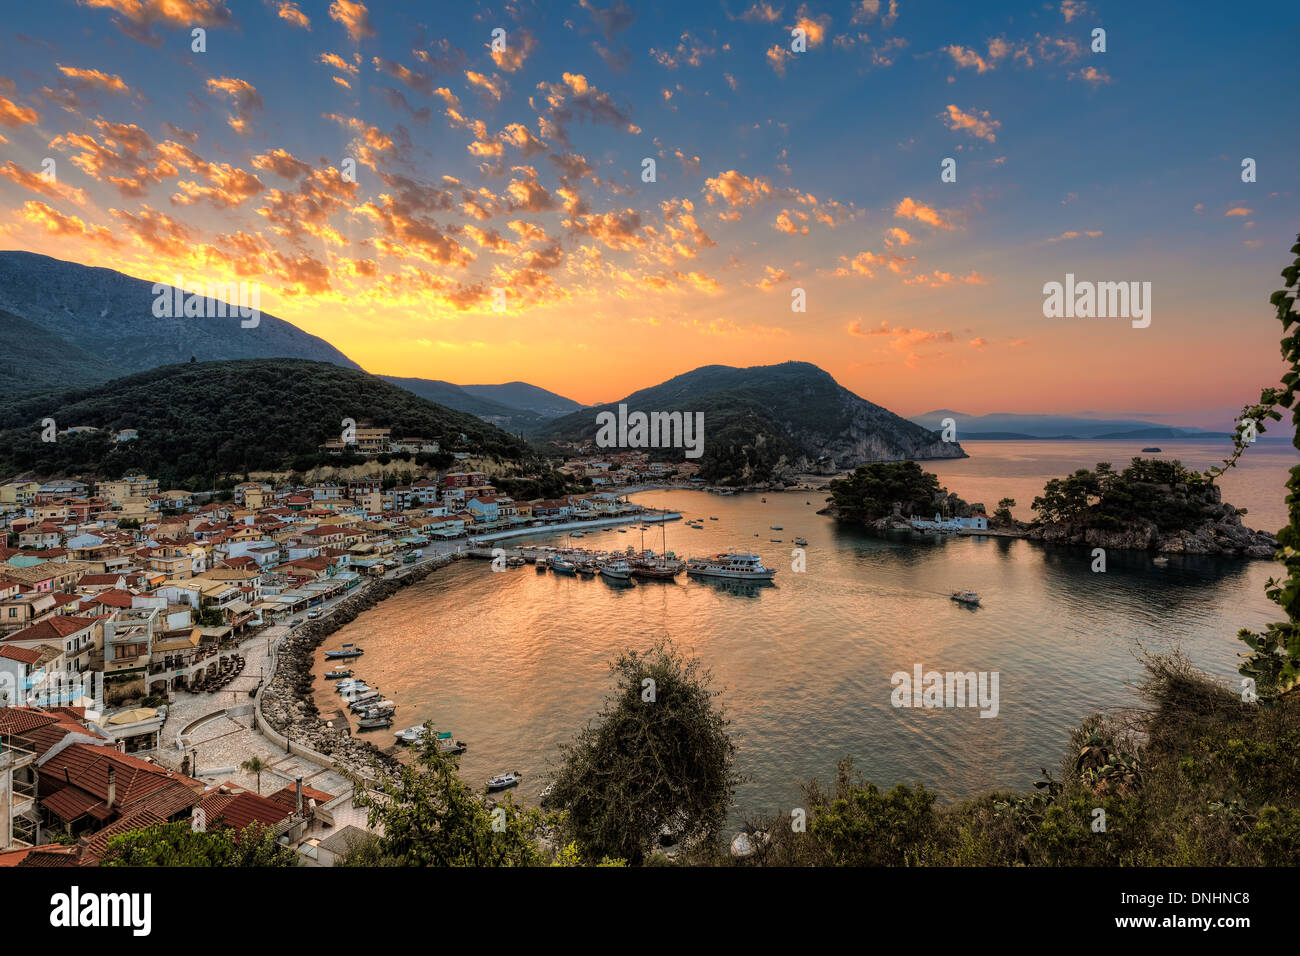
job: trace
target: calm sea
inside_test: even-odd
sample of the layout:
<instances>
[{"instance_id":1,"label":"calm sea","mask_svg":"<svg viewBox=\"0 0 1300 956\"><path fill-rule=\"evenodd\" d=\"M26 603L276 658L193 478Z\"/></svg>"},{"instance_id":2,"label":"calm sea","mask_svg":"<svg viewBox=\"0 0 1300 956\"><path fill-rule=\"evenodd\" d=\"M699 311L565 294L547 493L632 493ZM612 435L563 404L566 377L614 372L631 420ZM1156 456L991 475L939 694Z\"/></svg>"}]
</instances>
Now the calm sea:
<instances>
[{"instance_id":1,"label":"calm sea","mask_svg":"<svg viewBox=\"0 0 1300 956\"><path fill-rule=\"evenodd\" d=\"M738 794L737 816L798 806L799 781L829 777L843 754L881 786L922 781L950 799L991 788L1025 788L1064 757L1068 733L1090 712L1132 704L1140 650L1184 649L1198 666L1227 679L1236 676L1239 627L1262 627L1279 613L1264 596L1265 580L1279 568L1270 562L1174 557L1161 569L1146 556L1110 553L1107 573L1092 573L1086 549L1053 549L1019 540L875 538L815 514L824 499L806 492L720 497L700 491L644 492L636 500L704 519L702 531L675 522L667 531L668 547L681 555L752 549L779 572L774 586L740 589L685 579L625 586L522 568L494 574L485 561L459 561L370 611L327 642L356 641L366 649L357 673L398 702L397 728L431 720L470 744L461 773L476 786L495 772L523 771L522 798L536 798L558 748L595 714L609 685L606 663L620 651L668 635L711 667L739 749L739 768L749 779ZM1104 460L1125 464L1140 446L1129 443L979 443L969 444L970 460L925 464L968 501L1016 497L1022 518L1045 479ZM922 669L999 672L999 713L989 720L973 709L895 709L891 704L891 673ZM1250 450L1245 467L1225 483L1226 497L1271 531L1282 524L1282 484L1298 456L1288 445L1261 445ZM1222 456L1218 445L1164 443L1167 452L1200 469ZM642 541L635 530L588 532L583 546L620 549ZM955 587L980 591L984 606L969 610L948 599ZM792 572L794 537L807 538L807 570ZM321 709L337 699L318 678ZM379 731L373 739L387 747L392 733Z\"/></svg>"}]
</instances>

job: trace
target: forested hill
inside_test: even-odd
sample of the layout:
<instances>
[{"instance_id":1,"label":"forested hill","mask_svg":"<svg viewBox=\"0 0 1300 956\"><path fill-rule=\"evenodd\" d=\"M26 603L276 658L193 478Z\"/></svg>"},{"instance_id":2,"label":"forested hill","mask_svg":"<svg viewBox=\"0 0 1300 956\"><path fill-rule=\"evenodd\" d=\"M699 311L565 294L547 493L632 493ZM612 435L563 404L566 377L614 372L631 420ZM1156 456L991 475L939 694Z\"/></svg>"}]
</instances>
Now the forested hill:
<instances>
[{"instance_id":1,"label":"forested hill","mask_svg":"<svg viewBox=\"0 0 1300 956\"><path fill-rule=\"evenodd\" d=\"M341 435L343 419L392 429L393 438L417 437L437 440L447 464L453 451L517 460L526 448L521 441L474 416L435 404L361 371L325 363L293 359L250 359L165 366L98 385L26 396L0 403L0 475L116 477L134 468L159 478L162 487L207 488L221 475L313 465L322 458L317 446ZM60 434L54 443L42 442L41 421L52 417L59 431L82 425L101 429L87 434ZM140 435L135 441L113 442L114 432L134 428Z\"/></svg>"}]
</instances>

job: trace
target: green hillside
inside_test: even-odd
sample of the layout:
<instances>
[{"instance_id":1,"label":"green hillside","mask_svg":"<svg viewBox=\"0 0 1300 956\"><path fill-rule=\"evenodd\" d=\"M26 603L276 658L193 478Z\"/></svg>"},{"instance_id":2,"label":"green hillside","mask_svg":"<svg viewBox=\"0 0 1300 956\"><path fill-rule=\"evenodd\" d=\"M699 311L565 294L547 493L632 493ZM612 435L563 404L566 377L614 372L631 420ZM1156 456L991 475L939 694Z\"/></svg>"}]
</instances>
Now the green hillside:
<instances>
[{"instance_id":1,"label":"green hillside","mask_svg":"<svg viewBox=\"0 0 1300 956\"><path fill-rule=\"evenodd\" d=\"M746 368L707 365L621 399L630 411L704 412L704 439L700 475L709 481L738 484L787 478L799 471L835 471L874 461L959 457L965 455L957 443L943 443L936 434L848 391L817 366L799 361ZM586 441L595 439L597 413L617 410L618 402L584 409L548 423L538 437L555 441ZM681 459L681 453L650 449L652 456Z\"/></svg>"},{"instance_id":2,"label":"green hillside","mask_svg":"<svg viewBox=\"0 0 1300 956\"><path fill-rule=\"evenodd\" d=\"M445 408L365 373L325 363L294 359L251 359L166 366L98 385L0 401L0 475L117 477L136 468L158 477L163 487L210 488L219 477L256 470L311 467L322 460L317 446L340 435L343 419L392 429L394 436L437 439L444 465L450 461L450 452L461 451L515 460L525 451L520 441L471 415ZM60 437L54 443L41 442L40 421L52 417L61 431L71 426L95 426L104 432ZM112 431L135 428L140 437L132 442L113 443Z\"/></svg>"}]
</instances>

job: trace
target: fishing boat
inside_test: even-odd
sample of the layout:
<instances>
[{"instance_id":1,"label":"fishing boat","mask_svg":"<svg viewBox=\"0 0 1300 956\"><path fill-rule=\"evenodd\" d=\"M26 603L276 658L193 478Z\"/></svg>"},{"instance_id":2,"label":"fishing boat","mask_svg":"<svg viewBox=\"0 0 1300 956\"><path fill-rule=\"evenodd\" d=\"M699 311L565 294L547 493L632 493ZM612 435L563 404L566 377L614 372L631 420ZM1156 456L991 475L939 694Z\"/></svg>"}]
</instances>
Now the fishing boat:
<instances>
[{"instance_id":1,"label":"fishing boat","mask_svg":"<svg viewBox=\"0 0 1300 956\"><path fill-rule=\"evenodd\" d=\"M382 693L375 689L368 689L363 691L359 690L342 694L342 700L351 706L364 705L373 702L378 702L382 697Z\"/></svg>"},{"instance_id":2,"label":"fishing boat","mask_svg":"<svg viewBox=\"0 0 1300 956\"><path fill-rule=\"evenodd\" d=\"M770 542L775 543L782 543L782 539L776 538L769 538Z\"/></svg>"},{"instance_id":3,"label":"fishing boat","mask_svg":"<svg viewBox=\"0 0 1300 956\"><path fill-rule=\"evenodd\" d=\"M362 714L368 710L373 709L390 713L396 710L396 702L383 698L377 691L374 697L354 702L350 705L350 710L355 714Z\"/></svg>"},{"instance_id":4,"label":"fishing boat","mask_svg":"<svg viewBox=\"0 0 1300 956\"><path fill-rule=\"evenodd\" d=\"M543 572L546 570L547 564L546 558L542 557L538 557L534 563L535 567L538 572Z\"/></svg>"},{"instance_id":5,"label":"fishing boat","mask_svg":"<svg viewBox=\"0 0 1300 956\"><path fill-rule=\"evenodd\" d=\"M363 716L358 722L358 730L385 729L392 725L392 717L389 715Z\"/></svg>"},{"instance_id":6,"label":"fishing boat","mask_svg":"<svg viewBox=\"0 0 1300 956\"><path fill-rule=\"evenodd\" d=\"M626 580L631 577L632 569L629 563L624 558L613 558L609 560L597 563L597 569L602 576L617 580Z\"/></svg>"},{"instance_id":7,"label":"fishing boat","mask_svg":"<svg viewBox=\"0 0 1300 956\"><path fill-rule=\"evenodd\" d=\"M342 681L335 685L335 692L341 694L358 693L371 690L370 686L359 680L350 679L345 681Z\"/></svg>"},{"instance_id":8,"label":"fishing boat","mask_svg":"<svg viewBox=\"0 0 1300 956\"><path fill-rule=\"evenodd\" d=\"M1159 556L1153 559L1153 564L1159 566L1163 566L1168 565L1169 561L1168 557L1163 556Z\"/></svg>"},{"instance_id":9,"label":"fishing boat","mask_svg":"<svg viewBox=\"0 0 1300 956\"><path fill-rule=\"evenodd\" d=\"M582 561L577 566L577 573L582 576L594 576L597 570L595 564L590 561Z\"/></svg>"},{"instance_id":10,"label":"fishing boat","mask_svg":"<svg viewBox=\"0 0 1300 956\"><path fill-rule=\"evenodd\" d=\"M491 778L487 783L486 787L488 792L495 792L507 789L518 785L522 779L522 774L516 770L509 773L497 775Z\"/></svg>"},{"instance_id":11,"label":"fishing boat","mask_svg":"<svg viewBox=\"0 0 1300 956\"><path fill-rule=\"evenodd\" d=\"M617 533L627 533L627 530L623 528L619 528Z\"/></svg>"},{"instance_id":12,"label":"fishing boat","mask_svg":"<svg viewBox=\"0 0 1300 956\"><path fill-rule=\"evenodd\" d=\"M807 540L802 537L796 537L793 542L797 545L804 546L808 544Z\"/></svg>"},{"instance_id":13,"label":"fishing boat","mask_svg":"<svg viewBox=\"0 0 1300 956\"><path fill-rule=\"evenodd\" d=\"M334 651L326 651L324 655L326 659L350 659L362 656L363 650L350 643L343 645L341 649Z\"/></svg>"},{"instance_id":14,"label":"fishing boat","mask_svg":"<svg viewBox=\"0 0 1300 956\"><path fill-rule=\"evenodd\" d=\"M726 578L744 580L772 580L777 570L766 568L762 563L758 555L745 552L728 552L705 558L690 558L687 563L687 572L688 576Z\"/></svg>"},{"instance_id":15,"label":"fishing boat","mask_svg":"<svg viewBox=\"0 0 1300 956\"><path fill-rule=\"evenodd\" d=\"M576 573L577 565L572 561L556 556L551 556L547 563L550 569L558 573L567 574L571 575Z\"/></svg>"},{"instance_id":16,"label":"fishing boat","mask_svg":"<svg viewBox=\"0 0 1300 956\"><path fill-rule=\"evenodd\" d=\"M783 530L783 526L770 526L770 530L778 531Z\"/></svg>"},{"instance_id":17,"label":"fishing boat","mask_svg":"<svg viewBox=\"0 0 1300 956\"><path fill-rule=\"evenodd\" d=\"M959 603L975 606L980 604L980 598L977 592L969 590L957 590L952 592L951 599Z\"/></svg>"},{"instance_id":18,"label":"fishing boat","mask_svg":"<svg viewBox=\"0 0 1300 956\"><path fill-rule=\"evenodd\" d=\"M323 675L325 680L339 680L352 677L354 672L351 668L336 668L335 670L327 672Z\"/></svg>"},{"instance_id":19,"label":"fishing boat","mask_svg":"<svg viewBox=\"0 0 1300 956\"><path fill-rule=\"evenodd\" d=\"M355 712L358 717L362 719L377 717L387 717L391 718L396 709L396 705L390 701L385 701L378 705L368 706L361 710Z\"/></svg>"},{"instance_id":20,"label":"fishing boat","mask_svg":"<svg viewBox=\"0 0 1300 956\"><path fill-rule=\"evenodd\" d=\"M709 520L714 521L720 520L715 516L711 516L710 515Z\"/></svg>"},{"instance_id":21,"label":"fishing boat","mask_svg":"<svg viewBox=\"0 0 1300 956\"><path fill-rule=\"evenodd\" d=\"M395 738L400 743L409 744L413 744L423 740L428 733L428 729L422 725L415 725L395 732Z\"/></svg>"},{"instance_id":22,"label":"fishing boat","mask_svg":"<svg viewBox=\"0 0 1300 956\"><path fill-rule=\"evenodd\" d=\"M435 739L437 748L440 753L446 754L459 755L464 753L467 749L467 744L462 741L453 739L451 732L442 732L437 734Z\"/></svg>"},{"instance_id":23,"label":"fishing boat","mask_svg":"<svg viewBox=\"0 0 1300 956\"><path fill-rule=\"evenodd\" d=\"M570 537L575 538L584 538L586 534L582 531L575 531L571 533Z\"/></svg>"}]
</instances>

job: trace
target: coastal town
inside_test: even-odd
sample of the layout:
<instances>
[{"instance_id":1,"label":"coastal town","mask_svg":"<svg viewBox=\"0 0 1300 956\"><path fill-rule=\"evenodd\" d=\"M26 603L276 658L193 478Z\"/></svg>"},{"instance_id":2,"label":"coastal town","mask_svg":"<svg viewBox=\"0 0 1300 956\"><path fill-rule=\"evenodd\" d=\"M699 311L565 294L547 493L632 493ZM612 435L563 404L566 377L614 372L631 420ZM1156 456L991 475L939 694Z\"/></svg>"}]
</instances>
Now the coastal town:
<instances>
[{"instance_id":1,"label":"coastal town","mask_svg":"<svg viewBox=\"0 0 1300 956\"><path fill-rule=\"evenodd\" d=\"M300 853L306 865L330 865L367 829L366 815L352 805L354 782L339 767L361 772L378 749L337 732L326 742L302 726L311 721L283 663L305 639L317 643L337 612L371 604L390 590L500 538L666 519L626 498L630 483L666 479L662 467L634 453L606 459L572 459L557 468L573 486L593 488L583 493L520 501L503 493L484 470L448 471L397 483L391 475L310 482L244 480L223 491L202 493L161 488L157 479L140 473L96 482L18 476L0 485L0 725L0 866L95 865L112 836L161 822L197 819L241 828L257 822Z\"/></svg>"}]
</instances>

